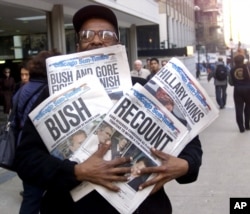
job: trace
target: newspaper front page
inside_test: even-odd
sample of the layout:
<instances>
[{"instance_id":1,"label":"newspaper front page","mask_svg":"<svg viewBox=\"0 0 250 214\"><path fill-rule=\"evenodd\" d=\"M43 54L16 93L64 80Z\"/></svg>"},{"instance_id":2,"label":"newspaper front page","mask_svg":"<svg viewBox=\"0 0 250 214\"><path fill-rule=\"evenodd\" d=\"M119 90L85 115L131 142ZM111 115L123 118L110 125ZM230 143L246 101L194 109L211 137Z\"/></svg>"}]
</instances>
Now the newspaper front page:
<instances>
[{"instance_id":1,"label":"newspaper front page","mask_svg":"<svg viewBox=\"0 0 250 214\"><path fill-rule=\"evenodd\" d=\"M218 110L211 99L201 85L187 69L179 59L173 58L144 86L152 95L156 97L159 102L166 106L172 113L177 118L189 129L189 133L186 137L182 143L175 147L173 154L177 156L182 150L186 145L192 139L207 127L218 117Z\"/></svg>"},{"instance_id":2,"label":"newspaper front page","mask_svg":"<svg viewBox=\"0 0 250 214\"><path fill-rule=\"evenodd\" d=\"M29 114L30 118L44 142L49 152L54 156L60 159L69 159L73 154L86 140L95 128L102 120L105 115L113 105L113 103L110 99L98 78L91 75L87 75L74 83L62 89L49 97L45 100ZM85 188L82 192L82 196L86 195L94 189L91 184L87 182L82 182L81 186Z\"/></svg>"},{"instance_id":3,"label":"newspaper front page","mask_svg":"<svg viewBox=\"0 0 250 214\"><path fill-rule=\"evenodd\" d=\"M70 54L51 57L46 60L49 90L50 94L54 94L56 92L60 90L68 85L73 84L82 77L86 75L93 75L99 78L100 81L104 87L109 96L114 103L128 90L132 87L132 83L130 73L126 51L124 45L116 45L114 46L106 47L88 51L81 52Z\"/></svg>"},{"instance_id":4,"label":"newspaper front page","mask_svg":"<svg viewBox=\"0 0 250 214\"><path fill-rule=\"evenodd\" d=\"M111 148L104 157L107 161L117 157L128 156L133 158L132 164L128 165L135 168L138 164L144 166L155 166L160 164L159 160L152 156L150 149L152 147L171 154L174 150L182 141L188 132L187 128L178 120L160 103L156 104L157 100L142 86L140 84L136 84L114 105L104 118L103 122L99 125L91 136L72 157L72 160L75 160L79 162L83 161L82 157L85 158L85 154L90 155L97 150L100 139L97 132L105 127L108 127L112 130L111 135ZM142 191L138 191L139 185L149 179L153 175L139 176L132 173L129 176L130 180L126 183L117 183L121 190L119 193L112 192L101 186L93 184L94 188L106 199L121 213L132 213L142 202L149 194L153 187L146 188ZM78 187L71 192L74 201L81 199L81 192L85 188Z\"/></svg>"},{"instance_id":5,"label":"newspaper front page","mask_svg":"<svg viewBox=\"0 0 250 214\"><path fill-rule=\"evenodd\" d=\"M97 78L90 75L87 75L78 81L64 88L58 92L50 96L45 100L30 113L29 116L34 125L44 142L49 152L53 155L61 159L67 159L71 157L74 152L87 138L94 129L102 120L105 115L113 105L112 102ZM71 145L76 142L76 145Z\"/></svg>"}]
</instances>

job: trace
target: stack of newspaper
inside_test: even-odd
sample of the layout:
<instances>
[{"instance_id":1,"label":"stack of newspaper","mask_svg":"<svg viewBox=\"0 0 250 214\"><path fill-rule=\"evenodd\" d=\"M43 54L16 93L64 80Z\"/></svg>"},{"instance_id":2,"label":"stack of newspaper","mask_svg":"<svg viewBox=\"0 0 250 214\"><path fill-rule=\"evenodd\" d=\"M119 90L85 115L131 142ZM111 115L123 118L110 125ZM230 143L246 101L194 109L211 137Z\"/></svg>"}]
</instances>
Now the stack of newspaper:
<instances>
[{"instance_id":1,"label":"stack of newspaper","mask_svg":"<svg viewBox=\"0 0 250 214\"><path fill-rule=\"evenodd\" d=\"M47 64L48 73L51 96L40 105L31 113L30 117L37 129L48 149L52 154L60 158L68 158L80 163L90 156L98 147L99 142L97 133L100 127L109 126L111 131L111 148L104 158L110 160L116 157L128 156L133 157L132 165L143 158L148 167L159 165L160 161L151 155L149 148L153 147L167 153L177 156L188 143L193 138L213 122L218 115L218 111L214 104L199 83L177 58L172 58L144 87L137 83L132 87L128 64L124 63L126 53L123 46L119 45L86 52L49 58ZM139 180L129 175L132 179L125 183L117 183L122 191L115 193L97 185L84 182L71 191L72 199L76 201L83 197L94 189L102 195L121 213L132 213L150 193L152 186L138 192L138 186L154 175L141 176ZM60 156L69 146L70 137L80 129L83 129L87 134L77 150ZM121 152L117 153L118 142L125 139L126 144ZM115 99L112 103L113 94L118 94ZM112 85L115 79L119 81Z\"/></svg>"}]
</instances>

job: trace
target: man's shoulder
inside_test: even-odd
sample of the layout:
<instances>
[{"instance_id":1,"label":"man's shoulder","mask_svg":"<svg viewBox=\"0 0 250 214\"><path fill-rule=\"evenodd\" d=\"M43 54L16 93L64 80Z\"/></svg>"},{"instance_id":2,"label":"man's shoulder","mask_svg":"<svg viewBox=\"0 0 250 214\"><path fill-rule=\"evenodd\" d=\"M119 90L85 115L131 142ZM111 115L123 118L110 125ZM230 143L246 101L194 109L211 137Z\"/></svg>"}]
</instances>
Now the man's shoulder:
<instances>
[{"instance_id":1,"label":"man's shoulder","mask_svg":"<svg viewBox=\"0 0 250 214\"><path fill-rule=\"evenodd\" d=\"M146 73L150 74L150 71L148 69L144 68L142 68L141 71Z\"/></svg>"},{"instance_id":2,"label":"man's shoulder","mask_svg":"<svg viewBox=\"0 0 250 214\"><path fill-rule=\"evenodd\" d=\"M47 83L46 82L34 81L29 81L29 82L22 86L21 89L21 95L26 97L31 95L37 91L37 93L41 93L42 92L42 88L47 86ZM39 90L40 88L41 90Z\"/></svg>"}]
</instances>

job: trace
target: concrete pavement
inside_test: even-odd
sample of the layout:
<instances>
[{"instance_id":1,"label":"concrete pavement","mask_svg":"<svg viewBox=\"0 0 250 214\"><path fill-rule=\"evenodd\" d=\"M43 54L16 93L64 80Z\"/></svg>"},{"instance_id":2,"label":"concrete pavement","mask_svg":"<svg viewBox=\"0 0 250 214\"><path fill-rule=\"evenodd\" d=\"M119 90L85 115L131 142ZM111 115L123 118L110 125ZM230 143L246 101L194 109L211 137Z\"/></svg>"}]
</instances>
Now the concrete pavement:
<instances>
[{"instance_id":1,"label":"concrete pavement","mask_svg":"<svg viewBox=\"0 0 250 214\"><path fill-rule=\"evenodd\" d=\"M171 200L174 214L229 214L229 201L230 197L250 197L250 187L249 183L250 177L250 130L244 133L240 133L236 124L234 106L232 95L233 88L229 86L227 91L228 97L226 108L220 111L219 117L216 121L200 134L204 154L203 157L203 162L198 180L191 184L181 185L173 181L167 184L165 188ZM20 179L13 173L0 168L0 214L17 214L20 206L21 198L19 193L22 188ZM202 76L200 82L214 101L215 103L215 97L213 81L207 83L206 76Z\"/></svg>"}]
</instances>

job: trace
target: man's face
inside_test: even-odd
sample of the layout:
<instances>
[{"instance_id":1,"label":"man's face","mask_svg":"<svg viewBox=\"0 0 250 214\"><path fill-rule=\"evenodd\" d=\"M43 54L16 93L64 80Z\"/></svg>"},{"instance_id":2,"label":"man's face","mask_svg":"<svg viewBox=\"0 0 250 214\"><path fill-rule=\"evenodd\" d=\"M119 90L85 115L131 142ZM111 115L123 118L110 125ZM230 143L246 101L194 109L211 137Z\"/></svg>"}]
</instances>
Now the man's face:
<instances>
[{"instance_id":1,"label":"man's face","mask_svg":"<svg viewBox=\"0 0 250 214\"><path fill-rule=\"evenodd\" d=\"M99 143L103 143L103 144L110 140L111 138L112 133L112 129L109 127L105 127L101 129L100 129L97 134L98 135Z\"/></svg>"},{"instance_id":2,"label":"man's face","mask_svg":"<svg viewBox=\"0 0 250 214\"><path fill-rule=\"evenodd\" d=\"M84 30L91 30L97 32L103 30L105 30L115 32L115 29L113 25L107 21L103 19L99 18L92 18L83 23L80 32ZM79 43L77 45L77 50L78 52L90 50L99 48L104 47L106 47L114 45L119 44L119 41L116 39L108 43L101 40L97 34L96 33L93 40L89 42L85 43L80 40L79 39Z\"/></svg>"},{"instance_id":3,"label":"man's face","mask_svg":"<svg viewBox=\"0 0 250 214\"><path fill-rule=\"evenodd\" d=\"M10 70L8 69L7 68L4 72L5 76L8 77L10 76Z\"/></svg>"},{"instance_id":4,"label":"man's face","mask_svg":"<svg viewBox=\"0 0 250 214\"><path fill-rule=\"evenodd\" d=\"M136 71L140 71L142 67L142 64L139 62L135 62L134 64L134 68Z\"/></svg>"},{"instance_id":5,"label":"man's face","mask_svg":"<svg viewBox=\"0 0 250 214\"><path fill-rule=\"evenodd\" d=\"M27 69L23 68L21 70L21 82L23 83L27 83L28 82L30 77L29 72Z\"/></svg>"},{"instance_id":6,"label":"man's face","mask_svg":"<svg viewBox=\"0 0 250 214\"><path fill-rule=\"evenodd\" d=\"M150 62L150 69L153 73L157 73L159 70L160 69L159 64L157 61L153 60Z\"/></svg>"},{"instance_id":7,"label":"man's face","mask_svg":"<svg viewBox=\"0 0 250 214\"><path fill-rule=\"evenodd\" d=\"M127 139L123 138L124 139L120 139L119 142L119 148L121 152L126 146L128 142Z\"/></svg>"},{"instance_id":8,"label":"man's face","mask_svg":"<svg viewBox=\"0 0 250 214\"><path fill-rule=\"evenodd\" d=\"M73 136L72 135L71 143L70 147L71 151L75 151L79 148L86 138L86 135L83 133L79 133L81 134L77 134Z\"/></svg>"},{"instance_id":9,"label":"man's face","mask_svg":"<svg viewBox=\"0 0 250 214\"><path fill-rule=\"evenodd\" d=\"M174 111L173 110L174 103L172 99L162 88L158 88L156 92L156 97L159 101L160 102L170 111Z\"/></svg>"}]
</instances>

